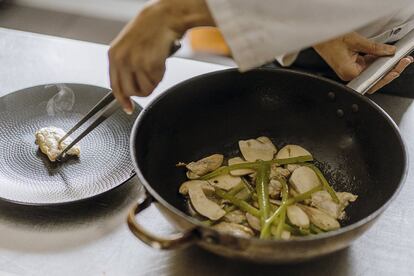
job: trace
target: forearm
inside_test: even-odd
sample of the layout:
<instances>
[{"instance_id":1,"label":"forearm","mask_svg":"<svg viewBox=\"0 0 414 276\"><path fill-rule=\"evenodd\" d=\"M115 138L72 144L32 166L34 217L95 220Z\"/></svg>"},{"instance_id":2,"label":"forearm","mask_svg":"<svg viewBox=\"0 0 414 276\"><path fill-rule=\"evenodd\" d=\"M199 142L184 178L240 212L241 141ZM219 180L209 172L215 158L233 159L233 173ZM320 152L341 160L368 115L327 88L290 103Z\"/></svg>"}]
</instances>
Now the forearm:
<instances>
[{"instance_id":1,"label":"forearm","mask_svg":"<svg viewBox=\"0 0 414 276\"><path fill-rule=\"evenodd\" d=\"M195 27L204 26L215 26L215 23L207 5L205 0L159 0L155 5L160 10L160 14L164 14L166 17L166 24L180 36L181 36L188 30Z\"/></svg>"},{"instance_id":2,"label":"forearm","mask_svg":"<svg viewBox=\"0 0 414 276\"><path fill-rule=\"evenodd\" d=\"M131 113L134 108L129 96L148 96L155 88L162 79L166 69L165 62L170 54L172 42L177 39L181 38L188 29L199 26L210 26L214 25L214 21L204 0L158 0L149 2L146 6L132 21L128 23L117 37L112 43L108 54L110 66L109 71L112 90L116 98L121 104L127 113Z\"/></svg>"}]
</instances>

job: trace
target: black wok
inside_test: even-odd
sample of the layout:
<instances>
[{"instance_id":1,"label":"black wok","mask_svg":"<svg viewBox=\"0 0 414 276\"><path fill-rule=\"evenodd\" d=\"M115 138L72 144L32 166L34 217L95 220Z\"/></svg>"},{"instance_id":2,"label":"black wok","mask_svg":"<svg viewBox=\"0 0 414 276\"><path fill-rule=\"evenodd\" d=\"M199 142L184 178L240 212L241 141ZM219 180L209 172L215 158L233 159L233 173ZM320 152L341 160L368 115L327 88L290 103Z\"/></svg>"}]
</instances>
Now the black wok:
<instances>
[{"instance_id":1,"label":"black wok","mask_svg":"<svg viewBox=\"0 0 414 276\"><path fill-rule=\"evenodd\" d=\"M137 173L148 193L147 198L132 211L128 220L131 231L141 240L153 247L168 249L191 243L195 243L218 254L264 262L288 262L305 260L344 248L368 229L389 204L399 191L407 173L407 152L396 125L382 109L366 97L348 87L323 78L290 70L258 69L242 74L233 68L196 77L170 88L147 107L140 115L134 126L131 138L131 152ZM224 153L227 158L239 154L237 140L261 136L269 136L279 148L288 143L303 145L312 153L333 187L339 191L348 191L358 195L358 200L347 208L348 218L342 224L342 228L336 231L289 241L269 241L239 238L217 232L205 226L186 214L185 202L178 192L179 185L186 180L185 173L174 165L179 161L188 162L215 153ZM181 232L174 236L166 238L158 237L145 230L136 222L135 215L151 203L155 201L160 209Z\"/></svg>"}]
</instances>

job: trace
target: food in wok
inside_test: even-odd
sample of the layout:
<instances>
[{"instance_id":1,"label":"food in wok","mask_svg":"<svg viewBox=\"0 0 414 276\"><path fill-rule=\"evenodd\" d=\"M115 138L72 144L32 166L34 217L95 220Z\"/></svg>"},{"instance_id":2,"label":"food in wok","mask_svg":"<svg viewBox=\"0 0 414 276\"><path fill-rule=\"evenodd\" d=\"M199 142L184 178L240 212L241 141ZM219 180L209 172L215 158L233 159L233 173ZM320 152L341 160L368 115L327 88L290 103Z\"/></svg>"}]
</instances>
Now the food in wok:
<instances>
[{"instance_id":1,"label":"food in wok","mask_svg":"<svg viewBox=\"0 0 414 276\"><path fill-rule=\"evenodd\" d=\"M258 237L262 239L294 239L301 236L314 235L325 232L335 230L341 227L340 221L346 218L345 208L357 199L357 195L347 192L336 192L328 182L321 171L314 163L313 155L304 148L298 145L286 145L278 151L270 139L263 136L255 139L242 140L238 143L242 157L236 156L225 160L223 154L214 154L194 162L176 164L187 169L186 173L188 180L181 184L179 191L187 201L188 210L189 214L207 224L218 231L244 237Z\"/></svg>"}]
</instances>

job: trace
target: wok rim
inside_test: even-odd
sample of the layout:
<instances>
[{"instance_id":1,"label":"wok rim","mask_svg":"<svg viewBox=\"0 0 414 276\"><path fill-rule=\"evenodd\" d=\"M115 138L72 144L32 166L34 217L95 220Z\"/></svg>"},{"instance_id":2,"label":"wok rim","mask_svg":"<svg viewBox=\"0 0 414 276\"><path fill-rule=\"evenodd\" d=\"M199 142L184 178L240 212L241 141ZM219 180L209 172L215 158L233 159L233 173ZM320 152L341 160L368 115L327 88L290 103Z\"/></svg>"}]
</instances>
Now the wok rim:
<instances>
[{"instance_id":1,"label":"wok rim","mask_svg":"<svg viewBox=\"0 0 414 276\"><path fill-rule=\"evenodd\" d=\"M396 188L392 194L382 206L369 215L358 221L346 226L340 228L336 230L309 236L299 237L294 240L265 240L255 237L251 238L237 237L229 234L221 233L214 229L201 223L201 222L175 207L168 202L162 197L158 193L145 178L142 173L135 155L137 149L135 142L139 129L147 114L156 104L176 90L191 83L191 82L212 76L217 75L235 72L240 73L237 68L231 68L229 69L219 70L199 75L180 82L169 88L152 100L139 114L133 126L130 138L130 152L136 174L139 180L152 197L166 208L173 213L193 226L192 230L196 229L202 231L206 229L213 231L222 236L231 236L241 240L250 241L260 244L268 244L300 243L327 239L353 231L372 221L384 212L396 198L404 185L408 174L409 163L408 148L394 120L376 103L367 97L344 85L329 79L311 74L290 69L280 68L261 68L253 69L247 72L281 72L303 76L324 81L334 85L352 94L357 100L362 101L373 107L378 114L383 117L393 130L398 139L403 155L403 169L400 180ZM200 236L199 241L204 240Z\"/></svg>"}]
</instances>

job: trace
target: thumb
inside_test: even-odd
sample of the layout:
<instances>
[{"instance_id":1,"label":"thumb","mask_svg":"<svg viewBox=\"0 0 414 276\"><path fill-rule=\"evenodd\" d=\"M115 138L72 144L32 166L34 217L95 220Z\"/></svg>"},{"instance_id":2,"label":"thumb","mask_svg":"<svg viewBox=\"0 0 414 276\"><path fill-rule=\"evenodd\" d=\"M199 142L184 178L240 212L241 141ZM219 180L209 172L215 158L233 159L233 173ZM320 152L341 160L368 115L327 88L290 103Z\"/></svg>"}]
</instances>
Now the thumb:
<instances>
[{"instance_id":1,"label":"thumb","mask_svg":"<svg viewBox=\"0 0 414 276\"><path fill-rule=\"evenodd\" d=\"M351 37L347 39L347 41L351 46L354 51L367 54L378 56L385 56L392 55L396 52L396 47L392 45L377 43L360 35L357 33L352 33Z\"/></svg>"}]
</instances>

